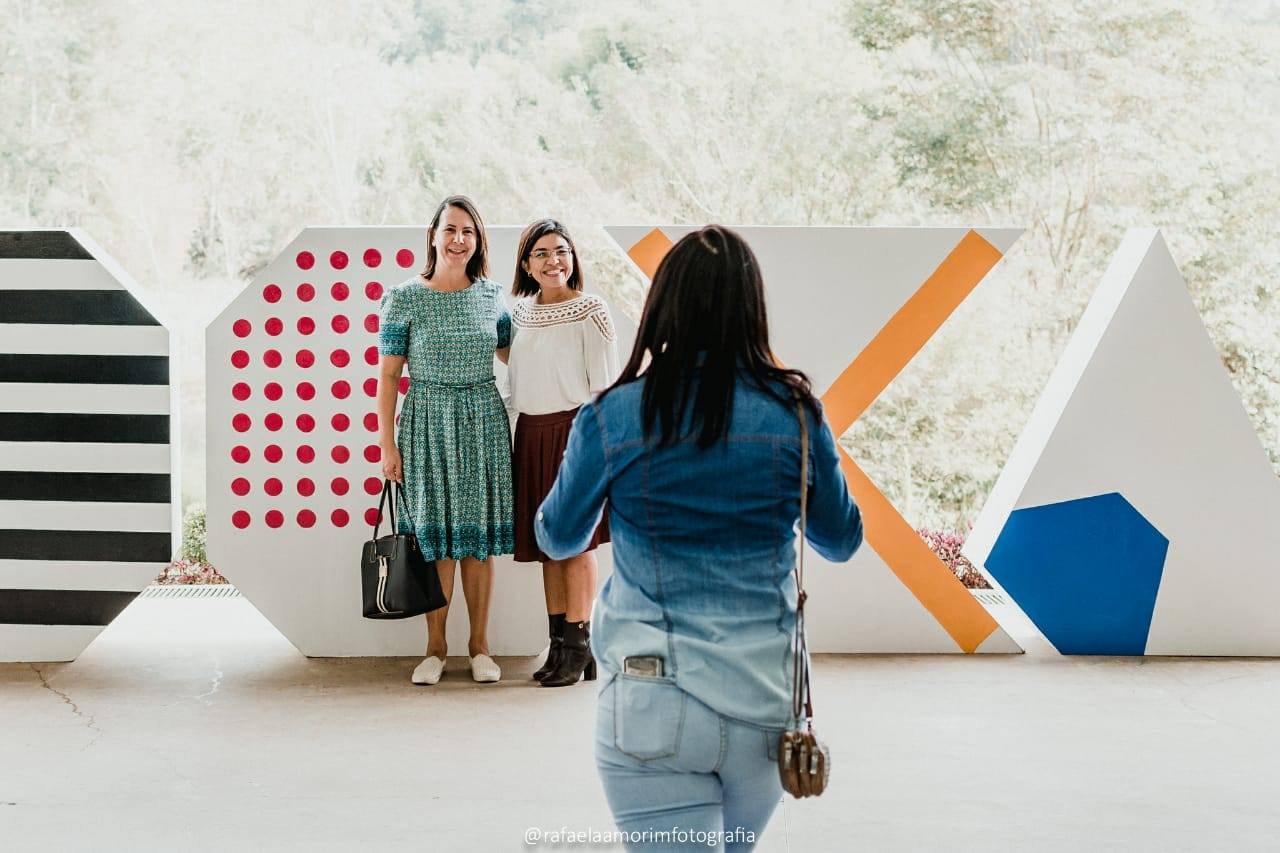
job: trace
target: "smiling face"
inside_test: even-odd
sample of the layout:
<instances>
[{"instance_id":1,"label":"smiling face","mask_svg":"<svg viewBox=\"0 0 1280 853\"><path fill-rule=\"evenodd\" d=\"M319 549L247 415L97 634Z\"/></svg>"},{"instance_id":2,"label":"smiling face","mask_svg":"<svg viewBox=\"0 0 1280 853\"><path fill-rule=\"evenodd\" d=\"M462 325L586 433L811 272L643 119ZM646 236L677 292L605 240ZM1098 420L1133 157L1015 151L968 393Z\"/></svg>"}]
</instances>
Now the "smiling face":
<instances>
[{"instance_id":1,"label":"smiling face","mask_svg":"<svg viewBox=\"0 0 1280 853\"><path fill-rule=\"evenodd\" d=\"M468 262L477 250L478 230L471 216L462 208L450 205L445 208L434 233L433 242L437 258L444 268L460 273L465 271Z\"/></svg>"},{"instance_id":2,"label":"smiling face","mask_svg":"<svg viewBox=\"0 0 1280 853\"><path fill-rule=\"evenodd\" d=\"M537 283L541 290L555 290L568 286L574 271L574 258L572 248L567 240L560 234L553 232L544 235L536 241L528 255L522 263L523 268Z\"/></svg>"}]
</instances>

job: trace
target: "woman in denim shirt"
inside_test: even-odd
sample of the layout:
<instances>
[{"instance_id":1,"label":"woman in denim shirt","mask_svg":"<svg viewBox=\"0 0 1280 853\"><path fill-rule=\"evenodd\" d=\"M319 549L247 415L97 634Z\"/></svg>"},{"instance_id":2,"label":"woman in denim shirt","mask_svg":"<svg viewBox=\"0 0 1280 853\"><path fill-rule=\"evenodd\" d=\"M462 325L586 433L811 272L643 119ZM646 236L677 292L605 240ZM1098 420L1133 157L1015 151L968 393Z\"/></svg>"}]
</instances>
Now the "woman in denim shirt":
<instances>
[{"instance_id":1,"label":"woman in denim shirt","mask_svg":"<svg viewBox=\"0 0 1280 853\"><path fill-rule=\"evenodd\" d=\"M685 237L670 250L654 275L631 356L618 381L576 415L561 471L536 520L538 544L553 559L583 552L608 500L615 569L595 604L592 648L602 673L596 740L597 766L620 830L723 832L728 849L751 849L782 795L775 758L779 732L795 723L791 713L792 646L796 609L794 573L800 445L796 398L808 419L811 439L807 539L827 560L846 561L862 541L862 523L840 469L834 440L804 374L777 366L769 345L762 278L753 252L735 232L713 225Z\"/></svg>"}]
</instances>

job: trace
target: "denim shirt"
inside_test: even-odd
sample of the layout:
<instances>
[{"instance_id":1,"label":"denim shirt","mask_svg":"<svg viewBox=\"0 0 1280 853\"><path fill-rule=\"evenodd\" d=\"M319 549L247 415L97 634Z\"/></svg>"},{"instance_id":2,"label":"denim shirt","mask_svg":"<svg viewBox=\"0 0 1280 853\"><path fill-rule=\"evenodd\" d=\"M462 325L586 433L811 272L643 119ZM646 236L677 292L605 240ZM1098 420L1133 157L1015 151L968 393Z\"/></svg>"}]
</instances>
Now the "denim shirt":
<instances>
[{"instance_id":1,"label":"denim shirt","mask_svg":"<svg viewBox=\"0 0 1280 853\"><path fill-rule=\"evenodd\" d=\"M707 449L698 448L695 435L663 448L643 434L641 414L642 377L583 406L577 414L557 481L539 510L534 527L540 547L554 560L584 552L607 500L615 566L594 607L591 646L608 684L631 655L663 657L666 678L722 715L769 729L791 725L792 644L797 599L794 575L796 526L799 516L800 442L796 410L740 379L737 385L728 437ZM837 562L849 559L863 539L860 512L849 495L830 428L806 410L811 435L807 539L822 556Z\"/></svg>"}]
</instances>

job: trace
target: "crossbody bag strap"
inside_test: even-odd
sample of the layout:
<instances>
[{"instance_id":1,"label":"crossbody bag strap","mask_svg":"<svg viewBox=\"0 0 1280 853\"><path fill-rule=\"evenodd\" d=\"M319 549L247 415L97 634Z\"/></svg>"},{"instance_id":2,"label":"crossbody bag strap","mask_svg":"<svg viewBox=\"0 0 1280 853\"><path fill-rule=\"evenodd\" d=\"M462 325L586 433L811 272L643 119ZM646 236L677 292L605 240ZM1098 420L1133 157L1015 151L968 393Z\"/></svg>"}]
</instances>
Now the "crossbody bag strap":
<instances>
[{"instance_id":1,"label":"crossbody bag strap","mask_svg":"<svg viewBox=\"0 0 1280 853\"><path fill-rule=\"evenodd\" d=\"M799 551L795 569L797 592L796 634L793 643L794 656L792 708L794 717L799 718L803 712L806 726L811 727L813 714L805 621L805 607L807 595L804 586L804 556L806 547L808 475L809 469L809 432L807 419L801 399L796 394L795 403L800 433L800 507L799 530L800 538Z\"/></svg>"}]
</instances>

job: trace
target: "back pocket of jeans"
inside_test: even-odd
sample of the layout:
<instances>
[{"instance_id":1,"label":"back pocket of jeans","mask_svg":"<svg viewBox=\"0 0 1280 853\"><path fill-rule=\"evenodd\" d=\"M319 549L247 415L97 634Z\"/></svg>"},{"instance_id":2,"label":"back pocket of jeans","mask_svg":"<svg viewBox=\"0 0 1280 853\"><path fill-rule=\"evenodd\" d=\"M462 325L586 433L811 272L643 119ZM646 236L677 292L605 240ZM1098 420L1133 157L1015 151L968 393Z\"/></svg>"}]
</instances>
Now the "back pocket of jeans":
<instances>
[{"instance_id":1,"label":"back pocket of jeans","mask_svg":"<svg viewBox=\"0 0 1280 853\"><path fill-rule=\"evenodd\" d=\"M614 745L621 752L638 760L647 761L670 757L676 754L685 714L685 694L671 680L630 676L619 673L614 682Z\"/></svg>"}]
</instances>

